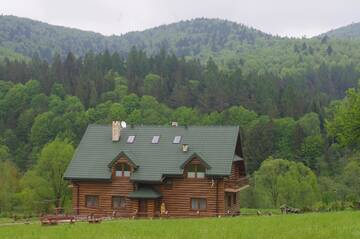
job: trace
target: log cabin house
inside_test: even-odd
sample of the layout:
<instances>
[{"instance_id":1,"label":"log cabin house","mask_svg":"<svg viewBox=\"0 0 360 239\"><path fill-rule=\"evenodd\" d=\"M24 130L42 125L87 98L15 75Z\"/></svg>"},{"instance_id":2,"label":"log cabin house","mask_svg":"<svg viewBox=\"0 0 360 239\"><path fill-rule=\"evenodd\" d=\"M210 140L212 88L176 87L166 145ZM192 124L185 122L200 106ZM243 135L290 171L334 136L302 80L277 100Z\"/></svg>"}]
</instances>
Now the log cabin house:
<instances>
[{"instance_id":1,"label":"log cabin house","mask_svg":"<svg viewBox=\"0 0 360 239\"><path fill-rule=\"evenodd\" d=\"M73 208L75 213L82 216L91 215L124 217L137 216L153 217L157 216L178 217L205 216L238 215L240 211L240 191L247 186L247 181L240 136L239 127L233 126L178 126L175 122L170 126L140 126L124 127L116 120L111 126L97 125L89 125L65 173L64 178L70 181L72 189Z\"/></svg>"}]
</instances>

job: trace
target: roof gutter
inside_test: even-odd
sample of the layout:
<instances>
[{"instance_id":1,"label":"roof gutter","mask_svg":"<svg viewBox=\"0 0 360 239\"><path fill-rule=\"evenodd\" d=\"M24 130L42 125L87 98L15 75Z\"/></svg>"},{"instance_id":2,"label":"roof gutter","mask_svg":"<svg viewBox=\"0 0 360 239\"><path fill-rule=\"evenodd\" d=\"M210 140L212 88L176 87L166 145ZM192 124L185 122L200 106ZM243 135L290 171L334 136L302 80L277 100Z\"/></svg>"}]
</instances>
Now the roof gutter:
<instances>
[{"instance_id":1,"label":"roof gutter","mask_svg":"<svg viewBox=\"0 0 360 239\"><path fill-rule=\"evenodd\" d=\"M161 179L160 181L154 180L138 180L130 179L130 181L138 183L149 184L161 184L163 180Z\"/></svg>"},{"instance_id":2,"label":"roof gutter","mask_svg":"<svg viewBox=\"0 0 360 239\"><path fill-rule=\"evenodd\" d=\"M76 182L87 181L97 181L106 182L110 182L112 181L111 178L83 178L69 177L65 177L62 179Z\"/></svg>"}]
</instances>

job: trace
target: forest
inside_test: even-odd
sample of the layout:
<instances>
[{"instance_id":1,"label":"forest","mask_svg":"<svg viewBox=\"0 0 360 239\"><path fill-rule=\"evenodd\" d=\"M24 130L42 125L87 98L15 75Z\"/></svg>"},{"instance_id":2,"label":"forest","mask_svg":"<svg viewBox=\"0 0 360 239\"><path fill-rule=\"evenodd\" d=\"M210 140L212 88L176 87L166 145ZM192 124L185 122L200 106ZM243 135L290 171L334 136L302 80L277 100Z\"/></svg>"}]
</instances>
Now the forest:
<instances>
[{"instance_id":1,"label":"forest","mask_svg":"<svg viewBox=\"0 0 360 239\"><path fill-rule=\"evenodd\" d=\"M240 125L244 144L244 152L252 187L242 194L243 206L255 208L273 208L285 203L310 210L338 210L353 206L359 199L360 163L357 150L360 134L358 124L360 117L360 92L354 88L346 89L351 86L357 87L358 72L356 67L334 68L324 61L312 78L307 78L308 72L293 76L296 80L285 80L276 75L264 78L263 74L245 73L241 67L234 69L222 69L210 57L205 65L196 60L180 58L163 50L158 55L148 56L145 52L133 48L126 58L107 52L96 54L89 52L83 57L77 57L70 53L63 59L56 55L50 64L36 56L28 61L4 59L0 69L0 213L7 214L19 211L34 214L51 210L55 206L69 207L70 198L68 184L62 180L62 174L89 123L110 124L113 119L124 120L130 124L157 124L166 125L173 121L178 121L180 125Z\"/></svg>"},{"instance_id":2,"label":"forest","mask_svg":"<svg viewBox=\"0 0 360 239\"><path fill-rule=\"evenodd\" d=\"M198 19L162 26L141 32L134 32L119 36L106 37L99 34L60 27L10 16L0 16L0 119L0 217L26 212L29 216L52 211L56 207L62 207L70 211L70 190L62 175L88 124L110 124L112 120L124 120L131 125L143 124L168 125L175 120L181 125L240 125L247 170L251 187L241 193L242 207L255 208L277 208L284 204L310 211L320 211L339 210L356 207L360 199L360 164L359 155L360 131L360 93L358 89L360 76L360 40L356 39L358 25L354 24L345 28L312 38L284 38L270 35L243 25L216 19ZM347 38L348 33L355 37Z\"/></svg>"}]
</instances>

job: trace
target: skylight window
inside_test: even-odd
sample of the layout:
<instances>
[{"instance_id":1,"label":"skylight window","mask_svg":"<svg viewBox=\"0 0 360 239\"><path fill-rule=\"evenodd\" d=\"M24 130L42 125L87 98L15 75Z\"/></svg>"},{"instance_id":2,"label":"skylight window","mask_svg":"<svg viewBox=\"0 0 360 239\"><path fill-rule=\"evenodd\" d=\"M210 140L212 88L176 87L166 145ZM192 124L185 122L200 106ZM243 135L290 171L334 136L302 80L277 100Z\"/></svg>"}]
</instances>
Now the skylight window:
<instances>
[{"instance_id":1,"label":"skylight window","mask_svg":"<svg viewBox=\"0 0 360 239\"><path fill-rule=\"evenodd\" d=\"M134 135L130 135L129 137L128 135L127 143L131 143L130 144L134 143L135 137Z\"/></svg>"},{"instance_id":2,"label":"skylight window","mask_svg":"<svg viewBox=\"0 0 360 239\"><path fill-rule=\"evenodd\" d=\"M157 136L153 136L152 140L152 144L158 144L159 142L160 137L158 134Z\"/></svg>"},{"instance_id":3,"label":"skylight window","mask_svg":"<svg viewBox=\"0 0 360 239\"><path fill-rule=\"evenodd\" d=\"M175 136L173 142L175 144L179 144L181 140L181 136Z\"/></svg>"}]
</instances>

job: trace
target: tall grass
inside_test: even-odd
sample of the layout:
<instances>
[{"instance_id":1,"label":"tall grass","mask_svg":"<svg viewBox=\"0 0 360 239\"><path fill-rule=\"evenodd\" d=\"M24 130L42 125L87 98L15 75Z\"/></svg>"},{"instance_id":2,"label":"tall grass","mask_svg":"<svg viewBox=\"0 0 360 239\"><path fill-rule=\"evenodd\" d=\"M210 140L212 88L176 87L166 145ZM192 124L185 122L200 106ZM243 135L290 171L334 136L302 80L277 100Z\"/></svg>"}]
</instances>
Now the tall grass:
<instances>
[{"instance_id":1,"label":"tall grass","mask_svg":"<svg viewBox=\"0 0 360 239\"><path fill-rule=\"evenodd\" d=\"M0 239L68 239L72 238L81 239L111 239L132 238L136 239L147 238L204 238L208 239L212 238L269 239L323 239L345 239L360 238L360 212L335 212L333 213L317 213L293 215L253 216L229 218L184 219L144 220L126 220L110 221L95 225L91 225L86 223L77 223L73 225L66 224L55 226L42 226L38 224L26 225L0 226Z\"/></svg>"}]
</instances>

